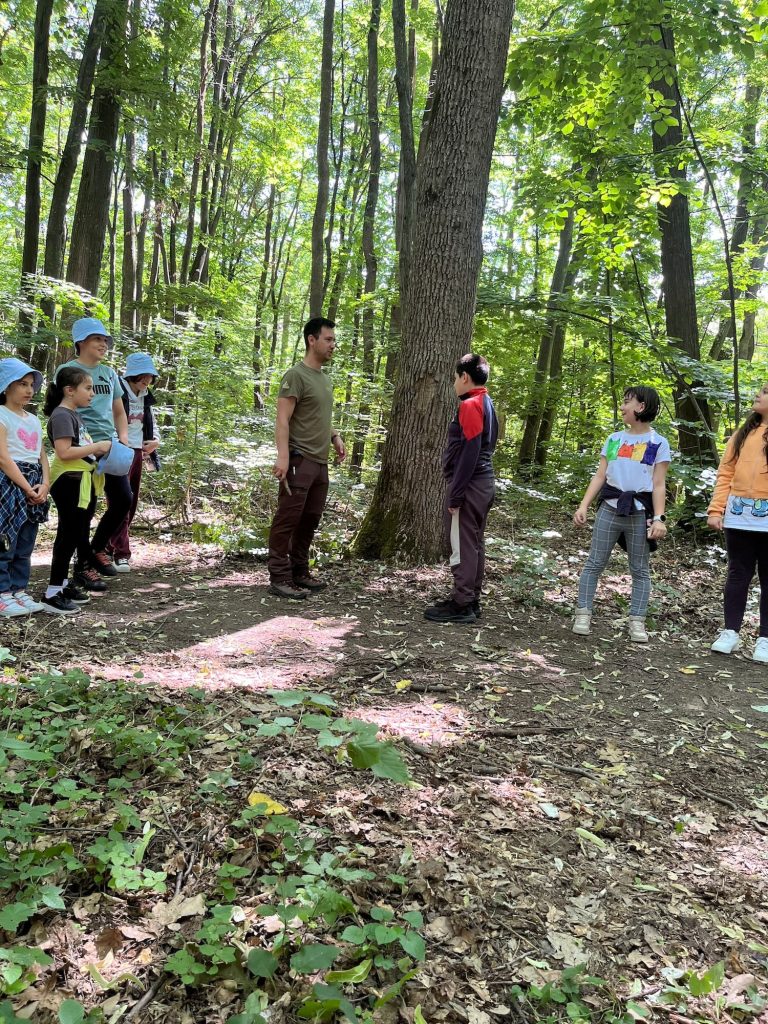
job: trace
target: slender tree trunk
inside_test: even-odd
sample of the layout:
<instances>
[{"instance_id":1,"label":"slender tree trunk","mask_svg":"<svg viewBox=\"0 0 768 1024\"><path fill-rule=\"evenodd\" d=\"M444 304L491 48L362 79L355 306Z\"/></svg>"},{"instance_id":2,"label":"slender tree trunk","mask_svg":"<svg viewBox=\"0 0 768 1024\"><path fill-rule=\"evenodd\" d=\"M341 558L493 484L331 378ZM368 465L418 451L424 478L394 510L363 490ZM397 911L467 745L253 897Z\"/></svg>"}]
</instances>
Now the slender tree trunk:
<instances>
[{"instance_id":1,"label":"slender tree trunk","mask_svg":"<svg viewBox=\"0 0 768 1024\"><path fill-rule=\"evenodd\" d=\"M195 223L200 172L203 154L203 142L205 126L205 117L206 95L208 84L208 48L212 24L218 4L218 0L209 0L204 18L199 50L199 69L198 92L196 106L196 125L195 146L189 190L187 207L186 234L181 266L181 284L188 284L189 272L195 233Z\"/></svg>"},{"instance_id":2,"label":"slender tree trunk","mask_svg":"<svg viewBox=\"0 0 768 1024\"><path fill-rule=\"evenodd\" d=\"M325 273L324 242L325 223L329 194L329 169L328 154L331 114L333 77L333 53L335 0L324 0L323 39L320 73L320 100L316 154L318 186L311 235L310 317L321 316L325 299L324 280Z\"/></svg>"},{"instance_id":3,"label":"slender tree trunk","mask_svg":"<svg viewBox=\"0 0 768 1024\"><path fill-rule=\"evenodd\" d=\"M574 210L571 206L560 234L558 253L553 273L550 289L547 315L544 329L540 338L536 367L526 415L524 430L519 452L518 461L521 467L533 465L535 459L536 443L546 396L551 364L552 351L559 320L556 308L562 299L567 272L570 264L573 244Z\"/></svg>"},{"instance_id":4,"label":"slender tree trunk","mask_svg":"<svg viewBox=\"0 0 768 1024\"><path fill-rule=\"evenodd\" d=\"M397 91L400 134L400 153L396 211L396 244L399 256L400 305L405 308L406 294L410 275L411 251L416 195L416 178L417 166L413 124L412 82L406 31L405 0L392 0L392 13L395 55L395 79Z\"/></svg>"},{"instance_id":5,"label":"slender tree trunk","mask_svg":"<svg viewBox=\"0 0 768 1024\"><path fill-rule=\"evenodd\" d=\"M267 296L267 281L271 269L272 257L272 227L275 207L276 189L274 182L270 186L265 227L262 271L260 277L257 298L257 306L256 323L254 328L252 366L254 377L253 402L255 411L260 411L265 406L261 384L262 368L262 354L265 337L265 320L264 316Z\"/></svg>"},{"instance_id":6,"label":"slender tree trunk","mask_svg":"<svg viewBox=\"0 0 768 1024\"><path fill-rule=\"evenodd\" d=\"M673 31L669 25L663 25L660 44L660 66L667 72L653 85L664 98L677 124L669 126L663 137L653 130L653 149L657 159L659 176L677 183L682 187L667 207L659 205L657 209L661 240L661 253L666 331L670 343L686 356L700 360L700 349L688 198L685 192L686 169L680 166L683 146L682 114L673 76L677 75ZM713 463L716 452L710 435L712 422L707 401L699 398L698 405L705 422L697 426L700 417L687 389L676 383L674 394L676 416L679 421L679 446L682 455L700 465Z\"/></svg>"},{"instance_id":7,"label":"slender tree trunk","mask_svg":"<svg viewBox=\"0 0 768 1024\"><path fill-rule=\"evenodd\" d=\"M109 13L112 8L112 0L97 0L80 62L67 135L54 184L47 223L44 264L44 274L48 277L58 279L63 277L66 240L66 223L68 202L81 148L98 56L107 27ZM55 306L53 299L47 299L42 303L43 313L53 321Z\"/></svg>"},{"instance_id":8,"label":"slender tree trunk","mask_svg":"<svg viewBox=\"0 0 768 1024\"><path fill-rule=\"evenodd\" d=\"M53 0L37 0L34 34L32 89L32 100L27 155L24 219L24 238L22 258L22 293L30 303L33 299L34 287L31 281L37 272L40 232L41 183L48 91L50 26L53 4ZM33 318L31 312L22 309L19 320L24 333L31 333ZM28 346L21 354L28 356L32 346Z\"/></svg>"},{"instance_id":9,"label":"slender tree trunk","mask_svg":"<svg viewBox=\"0 0 768 1024\"><path fill-rule=\"evenodd\" d=\"M357 539L357 552L370 558L401 554L419 561L433 561L443 550L441 456L447 424L455 407L451 385L455 360L471 348L478 275L482 258L482 228L495 135L500 109L514 4L512 0L469 0L448 5L429 136L418 168L412 266L403 325L403 342L389 434L373 502Z\"/></svg>"},{"instance_id":10,"label":"slender tree trunk","mask_svg":"<svg viewBox=\"0 0 768 1024\"><path fill-rule=\"evenodd\" d=\"M731 258L738 256L743 250L749 234L750 210L755 175L753 164L757 129L758 109L763 89L762 83L747 83L745 94L745 119L742 134L742 147L736 209L731 238L730 249ZM734 344L732 320L730 314L720 317L717 334L710 350L710 358L718 360L722 358L726 342L730 339ZM731 296L727 286L721 294L721 300L724 304L729 302ZM744 292L740 290L734 298L741 298Z\"/></svg>"},{"instance_id":11,"label":"slender tree trunk","mask_svg":"<svg viewBox=\"0 0 768 1024\"><path fill-rule=\"evenodd\" d=\"M363 346L362 379L362 392L359 410L359 427L353 448L351 463L352 470L358 477L362 468L371 410L370 393L374 376L374 297L377 285L378 264L374 241L376 212L378 203L381 160L378 94L379 83L378 64L378 38L381 10L381 0L371 0L371 11L367 39L368 72L367 81L367 112L369 128L370 152L368 185L362 229L362 248L365 265L365 280L363 292L362 326Z\"/></svg>"},{"instance_id":12,"label":"slender tree trunk","mask_svg":"<svg viewBox=\"0 0 768 1024\"><path fill-rule=\"evenodd\" d=\"M99 66L90 117L87 143L73 223L66 279L95 294L98 290L106 233L109 220L110 199L120 112L120 89L122 84L128 0L113 0L109 12L107 29L99 61Z\"/></svg>"},{"instance_id":13,"label":"slender tree trunk","mask_svg":"<svg viewBox=\"0 0 768 1024\"><path fill-rule=\"evenodd\" d=\"M745 293L746 309L744 314L742 332L739 344L739 356L750 362L754 356L755 344L755 331L756 309L759 291L763 279L763 275L768 254L768 215L762 214L754 219L751 240L753 255L750 264L750 282Z\"/></svg>"}]
</instances>

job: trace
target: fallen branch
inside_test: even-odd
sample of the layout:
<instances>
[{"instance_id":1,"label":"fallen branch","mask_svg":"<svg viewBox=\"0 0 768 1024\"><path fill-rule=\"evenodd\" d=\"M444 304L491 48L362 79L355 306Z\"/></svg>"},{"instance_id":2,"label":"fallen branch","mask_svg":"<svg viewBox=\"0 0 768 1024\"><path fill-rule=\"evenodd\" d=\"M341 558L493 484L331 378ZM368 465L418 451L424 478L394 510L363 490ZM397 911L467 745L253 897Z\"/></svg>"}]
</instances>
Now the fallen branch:
<instances>
[{"instance_id":1,"label":"fallen branch","mask_svg":"<svg viewBox=\"0 0 768 1024\"><path fill-rule=\"evenodd\" d=\"M480 731L480 736L489 736L511 738L515 738L521 736L531 736L547 734L558 734L573 731L574 726L550 727L520 727L511 726L507 727L500 727L488 728Z\"/></svg>"},{"instance_id":2,"label":"fallen branch","mask_svg":"<svg viewBox=\"0 0 768 1024\"><path fill-rule=\"evenodd\" d=\"M601 781L599 776L589 770L575 766L566 765L550 761L542 757L529 757L528 760L534 763L557 770L563 773L596 781Z\"/></svg>"},{"instance_id":3,"label":"fallen branch","mask_svg":"<svg viewBox=\"0 0 768 1024\"><path fill-rule=\"evenodd\" d=\"M694 785L690 785L690 789L696 794L707 799L725 806L735 811L739 809L735 802L734 802L728 798L706 791Z\"/></svg>"}]
</instances>

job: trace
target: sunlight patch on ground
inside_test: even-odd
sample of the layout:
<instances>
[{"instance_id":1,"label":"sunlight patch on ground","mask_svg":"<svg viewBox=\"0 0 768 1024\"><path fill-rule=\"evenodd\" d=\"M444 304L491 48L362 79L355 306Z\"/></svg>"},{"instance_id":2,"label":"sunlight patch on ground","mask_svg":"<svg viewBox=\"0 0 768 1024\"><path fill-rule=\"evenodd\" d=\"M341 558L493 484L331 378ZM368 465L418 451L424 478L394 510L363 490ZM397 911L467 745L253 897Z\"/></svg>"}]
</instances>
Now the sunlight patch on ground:
<instances>
[{"instance_id":1,"label":"sunlight patch on ground","mask_svg":"<svg viewBox=\"0 0 768 1024\"><path fill-rule=\"evenodd\" d=\"M472 733L474 725L469 715L460 707L437 702L425 696L420 700L406 704L402 703L355 709L355 717L378 724L383 733L407 738L416 743L443 746L459 743Z\"/></svg>"},{"instance_id":2,"label":"sunlight patch on ground","mask_svg":"<svg viewBox=\"0 0 768 1024\"><path fill-rule=\"evenodd\" d=\"M210 691L232 688L255 689L285 689L310 685L314 679L331 677L340 658L345 635L358 625L356 618L343 621L327 618L311 620L298 616L278 616L243 630L213 638L176 651L147 656L143 661L124 666L104 666L98 672L102 678L121 679L141 671L144 682L172 688L198 687Z\"/></svg>"},{"instance_id":3,"label":"sunlight patch on ground","mask_svg":"<svg viewBox=\"0 0 768 1024\"><path fill-rule=\"evenodd\" d=\"M417 569L390 571L389 575L380 576L370 581L364 589L366 594L390 594L394 591L407 590L412 594L416 593L436 591L447 592L450 588L451 582L443 566L422 566Z\"/></svg>"},{"instance_id":4,"label":"sunlight patch on ground","mask_svg":"<svg viewBox=\"0 0 768 1024\"><path fill-rule=\"evenodd\" d=\"M761 835L750 831L744 831L737 834L736 841L720 850L720 863L725 867L742 874L746 874L764 885L768 885L768 836Z\"/></svg>"}]
</instances>

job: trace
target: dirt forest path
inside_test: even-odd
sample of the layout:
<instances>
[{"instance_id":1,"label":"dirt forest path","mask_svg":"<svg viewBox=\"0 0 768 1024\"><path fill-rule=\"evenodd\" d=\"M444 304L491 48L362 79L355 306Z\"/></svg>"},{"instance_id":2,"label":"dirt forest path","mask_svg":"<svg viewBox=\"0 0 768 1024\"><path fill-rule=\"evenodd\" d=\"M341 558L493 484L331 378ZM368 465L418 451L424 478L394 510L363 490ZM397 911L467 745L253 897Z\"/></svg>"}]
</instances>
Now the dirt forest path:
<instances>
[{"instance_id":1,"label":"dirt forest path","mask_svg":"<svg viewBox=\"0 0 768 1024\"><path fill-rule=\"evenodd\" d=\"M764 981L768 962L768 671L744 657L724 659L707 651L717 613L717 581L695 556L678 555L657 569L661 607L652 644L630 647L620 620L623 564L616 563L592 637L573 637L566 611L577 567L564 550L560 580L548 588L549 604L528 610L511 597L504 563L492 560L483 618L470 628L425 623L421 608L447 584L446 570L405 570L341 562L327 571L332 586L301 604L268 597L264 564L185 544L143 544L129 576L121 577L74 622L43 616L4 628L3 640L26 671L41 663L78 664L103 681L138 677L150 689L200 687L233 724L261 691L300 687L330 694L346 714L366 718L399 744L417 785L405 789L285 763L270 766L284 801L370 848L372 858L413 859L428 941L428 955L408 1001L421 1004L426 1019L488 1024L509 1014L508 988L552 977L547 972L581 962L642 998L664 985L662 970L674 967L705 969L724 959L729 975L751 974ZM687 573L688 602L680 598L680 578Z\"/></svg>"}]
</instances>

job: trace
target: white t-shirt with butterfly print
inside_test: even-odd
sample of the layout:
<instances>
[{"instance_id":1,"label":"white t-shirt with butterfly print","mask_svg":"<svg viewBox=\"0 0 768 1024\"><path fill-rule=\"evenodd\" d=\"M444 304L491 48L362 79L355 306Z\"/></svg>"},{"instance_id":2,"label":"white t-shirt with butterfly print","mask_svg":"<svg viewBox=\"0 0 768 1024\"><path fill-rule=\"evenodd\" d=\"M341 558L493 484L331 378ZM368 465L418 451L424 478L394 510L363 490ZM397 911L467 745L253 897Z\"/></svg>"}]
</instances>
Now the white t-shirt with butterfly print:
<instances>
[{"instance_id":1,"label":"white t-shirt with butterfly print","mask_svg":"<svg viewBox=\"0 0 768 1024\"><path fill-rule=\"evenodd\" d=\"M39 462L42 445L42 425L36 416L30 413L18 414L11 411L4 405L0 405L0 423L5 427L7 448L11 459L18 463L25 462L32 463Z\"/></svg>"}]
</instances>

